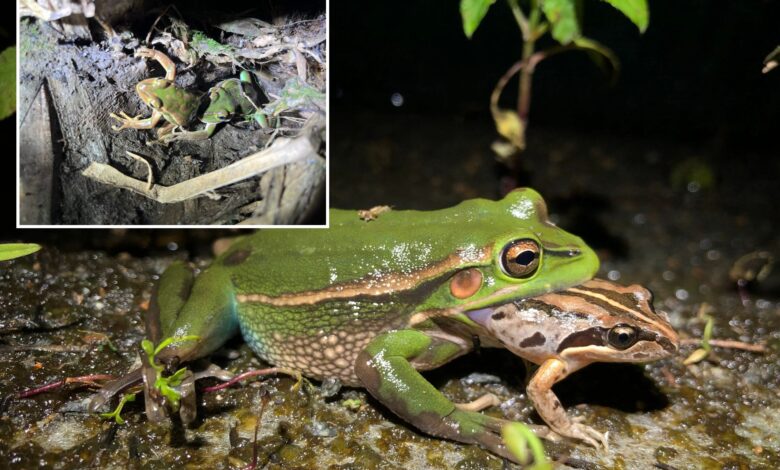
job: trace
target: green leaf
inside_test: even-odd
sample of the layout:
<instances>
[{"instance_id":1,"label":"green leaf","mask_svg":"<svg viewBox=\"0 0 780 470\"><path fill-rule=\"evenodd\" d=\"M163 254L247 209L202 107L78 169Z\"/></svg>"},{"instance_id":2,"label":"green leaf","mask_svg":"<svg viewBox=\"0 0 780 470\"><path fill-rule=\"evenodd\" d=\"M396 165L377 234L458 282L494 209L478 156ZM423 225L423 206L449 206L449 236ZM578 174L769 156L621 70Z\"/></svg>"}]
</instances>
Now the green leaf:
<instances>
[{"instance_id":1,"label":"green leaf","mask_svg":"<svg viewBox=\"0 0 780 470\"><path fill-rule=\"evenodd\" d=\"M196 335L187 335L189 336L173 337L169 337L162 341L157 347L154 351L153 356L157 355L164 349L170 345L177 343L188 341L196 341L200 339L200 337Z\"/></svg>"},{"instance_id":2,"label":"green leaf","mask_svg":"<svg viewBox=\"0 0 780 470\"><path fill-rule=\"evenodd\" d=\"M152 362L153 362L154 355L155 355L153 343L149 340L147 339L143 339L141 343L141 346L144 351L147 355L151 363Z\"/></svg>"},{"instance_id":3,"label":"green leaf","mask_svg":"<svg viewBox=\"0 0 780 470\"><path fill-rule=\"evenodd\" d=\"M639 28L642 33L647 29L649 22L649 10L647 0L604 0L622 13Z\"/></svg>"},{"instance_id":4,"label":"green leaf","mask_svg":"<svg viewBox=\"0 0 780 470\"><path fill-rule=\"evenodd\" d=\"M612 84L616 81L620 71L620 61L614 52L610 49L597 41L584 37L579 37L573 41L576 46L586 51L595 63L610 76Z\"/></svg>"},{"instance_id":5,"label":"green leaf","mask_svg":"<svg viewBox=\"0 0 780 470\"><path fill-rule=\"evenodd\" d=\"M486 14L490 6L495 3L495 0L460 0L460 11L463 23L464 34L470 39Z\"/></svg>"},{"instance_id":6,"label":"green leaf","mask_svg":"<svg viewBox=\"0 0 780 470\"><path fill-rule=\"evenodd\" d=\"M552 465L545 454L544 447L540 440L528 426L518 422L514 422L504 426L501 430L501 434L507 449L515 455L521 463L528 463L532 455L534 464L529 467L523 467L529 470L552 470Z\"/></svg>"},{"instance_id":7,"label":"green leaf","mask_svg":"<svg viewBox=\"0 0 780 470\"><path fill-rule=\"evenodd\" d=\"M683 362L684 365L688 365L697 363L707 358L710 353L711 352L702 348L698 348L686 358Z\"/></svg>"},{"instance_id":8,"label":"green leaf","mask_svg":"<svg viewBox=\"0 0 780 470\"><path fill-rule=\"evenodd\" d=\"M168 385L172 387L176 387L180 385L183 380L187 370L186 368L181 368L168 378Z\"/></svg>"},{"instance_id":9,"label":"green leaf","mask_svg":"<svg viewBox=\"0 0 780 470\"><path fill-rule=\"evenodd\" d=\"M0 244L0 261L10 260L31 254L41 249L41 246L36 244L16 243L10 243L8 244Z\"/></svg>"},{"instance_id":10,"label":"green leaf","mask_svg":"<svg viewBox=\"0 0 780 470\"><path fill-rule=\"evenodd\" d=\"M110 419L113 418L117 424L121 425L126 422L121 417L121 412L124 406L128 402L133 402L136 397L136 393L124 394L117 407L111 412L105 413L101 413L99 416L106 419Z\"/></svg>"},{"instance_id":11,"label":"green leaf","mask_svg":"<svg viewBox=\"0 0 780 470\"><path fill-rule=\"evenodd\" d=\"M4 50L0 55L0 119L4 119L15 113L16 99L16 48L13 46Z\"/></svg>"},{"instance_id":12,"label":"green leaf","mask_svg":"<svg viewBox=\"0 0 780 470\"><path fill-rule=\"evenodd\" d=\"M543 0L541 4L541 8L551 25L551 34L556 41L563 45L567 45L574 39L580 36L580 27L577 18L575 0Z\"/></svg>"},{"instance_id":13,"label":"green leaf","mask_svg":"<svg viewBox=\"0 0 780 470\"><path fill-rule=\"evenodd\" d=\"M707 315L707 318L705 326L702 337L702 341L701 345L703 350L710 351L711 349L709 342L712 336L713 322L714 324L713 317Z\"/></svg>"}]
</instances>

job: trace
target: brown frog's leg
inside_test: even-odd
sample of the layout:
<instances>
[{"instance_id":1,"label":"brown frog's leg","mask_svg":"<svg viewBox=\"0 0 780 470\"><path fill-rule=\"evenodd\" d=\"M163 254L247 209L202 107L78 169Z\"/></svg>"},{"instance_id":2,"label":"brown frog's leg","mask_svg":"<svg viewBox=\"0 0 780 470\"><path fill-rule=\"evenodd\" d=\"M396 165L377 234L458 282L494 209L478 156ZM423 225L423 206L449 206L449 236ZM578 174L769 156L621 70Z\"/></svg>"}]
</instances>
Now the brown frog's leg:
<instances>
[{"instance_id":1,"label":"brown frog's leg","mask_svg":"<svg viewBox=\"0 0 780 470\"><path fill-rule=\"evenodd\" d=\"M135 52L135 57L143 57L156 60L164 69L166 73L165 79L174 82L176 71L175 65L168 56L161 52L150 48L141 47Z\"/></svg>"},{"instance_id":2,"label":"brown frog's leg","mask_svg":"<svg viewBox=\"0 0 780 470\"><path fill-rule=\"evenodd\" d=\"M476 412L460 410L420 374L416 369L430 369L445 363L469 351L470 344L447 335L408 329L388 332L375 337L358 356L355 363L355 372L367 390L378 400L403 419L429 434L466 443L481 445L496 454L515 461L515 457L507 450L500 435L501 429L508 421L487 416Z\"/></svg>"},{"instance_id":3,"label":"brown frog's leg","mask_svg":"<svg viewBox=\"0 0 780 470\"><path fill-rule=\"evenodd\" d=\"M128 116L124 111L120 112L121 116L111 113L109 116L117 120L122 124L119 126L112 125L112 129L116 131L120 131L125 128L146 129L154 128L158 123L162 116L160 112L154 110L149 118L142 118L138 115L134 117Z\"/></svg>"},{"instance_id":4,"label":"brown frog's leg","mask_svg":"<svg viewBox=\"0 0 780 470\"><path fill-rule=\"evenodd\" d=\"M600 433L591 427L581 424L568 416L559 400L552 390L552 386L574 371L567 370L566 362L556 358L545 360L539 368L527 387L528 396L539 414L555 434L562 436L581 440L596 448L608 448L608 435Z\"/></svg>"}]
</instances>

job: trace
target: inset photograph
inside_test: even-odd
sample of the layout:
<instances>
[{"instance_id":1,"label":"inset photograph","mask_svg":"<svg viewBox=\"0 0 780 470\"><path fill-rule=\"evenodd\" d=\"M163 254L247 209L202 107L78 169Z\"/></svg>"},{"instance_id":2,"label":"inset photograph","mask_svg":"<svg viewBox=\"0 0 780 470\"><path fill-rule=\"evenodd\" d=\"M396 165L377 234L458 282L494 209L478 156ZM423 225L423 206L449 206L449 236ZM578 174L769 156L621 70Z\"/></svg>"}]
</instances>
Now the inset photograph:
<instances>
[{"instance_id":1,"label":"inset photograph","mask_svg":"<svg viewBox=\"0 0 780 470\"><path fill-rule=\"evenodd\" d=\"M138 0L118 1L21 0L19 9L18 188L18 226L107 226L322 225L326 224L327 21L325 1L259 2L232 0L219 2Z\"/></svg>"}]
</instances>

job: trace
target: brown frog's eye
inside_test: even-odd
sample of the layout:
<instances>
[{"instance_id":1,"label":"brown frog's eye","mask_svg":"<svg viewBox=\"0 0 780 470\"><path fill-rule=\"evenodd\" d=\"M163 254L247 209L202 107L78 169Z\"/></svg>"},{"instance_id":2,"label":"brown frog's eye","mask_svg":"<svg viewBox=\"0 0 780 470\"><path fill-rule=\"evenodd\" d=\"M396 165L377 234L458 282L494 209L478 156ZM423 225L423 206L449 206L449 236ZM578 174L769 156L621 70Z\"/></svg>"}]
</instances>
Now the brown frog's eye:
<instances>
[{"instance_id":1,"label":"brown frog's eye","mask_svg":"<svg viewBox=\"0 0 780 470\"><path fill-rule=\"evenodd\" d=\"M157 109L162 107L162 103L160 99L156 97L154 97L149 99L148 105L153 108Z\"/></svg>"},{"instance_id":2,"label":"brown frog's eye","mask_svg":"<svg viewBox=\"0 0 780 470\"><path fill-rule=\"evenodd\" d=\"M618 325L609 330L607 337L609 344L613 347L619 350L624 350L630 347L636 343L638 339L638 335L636 329L627 325Z\"/></svg>"},{"instance_id":3,"label":"brown frog's eye","mask_svg":"<svg viewBox=\"0 0 780 470\"><path fill-rule=\"evenodd\" d=\"M516 240L508 244L504 249L502 253L501 260L503 270L509 275L516 278L521 278L530 276L536 271L539 265L540 253L540 247L536 241L528 239Z\"/></svg>"}]
</instances>

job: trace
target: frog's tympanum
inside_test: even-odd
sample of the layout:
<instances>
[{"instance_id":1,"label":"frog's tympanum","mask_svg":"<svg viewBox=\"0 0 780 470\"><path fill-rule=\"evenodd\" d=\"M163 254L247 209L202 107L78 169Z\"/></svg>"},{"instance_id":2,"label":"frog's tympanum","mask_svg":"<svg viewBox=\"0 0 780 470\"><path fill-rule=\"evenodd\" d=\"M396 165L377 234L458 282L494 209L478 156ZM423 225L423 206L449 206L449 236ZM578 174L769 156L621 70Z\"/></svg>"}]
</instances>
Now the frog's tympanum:
<instances>
[{"instance_id":1,"label":"frog's tympanum","mask_svg":"<svg viewBox=\"0 0 780 470\"><path fill-rule=\"evenodd\" d=\"M197 335L200 340L175 343L157 356L162 363L179 363L208 355L238 330L258 355L270 363L297 370L314 379L336 378L346 385L366 388L374 397L406 421L429 434L483 446L497 454L512 458L502 443L500 429L507 422L451 402L418 372L436 368L472 350L477 343L485 347L504 347L527 360L541 365L528 386L529 397L548 427L540 432L543 436L577 438L595 446L605 443L605 436L567 416L551 389L554 383L594 361L648 361L667 356L676 349L677 338L667 321L652 310L650 294L644 289L591 280L599 266L595 253L579 238L558 228L548 220L545 203L536 191L521 188L498 201L475 199L438 211L387 211L370 221L361 220L356 211L331 210L329 230L263 230L238 240L195 279L181 263L173 266L161 277L158 298L162 337Z\"/></svg>"},{"instance_id":2,"label":"frog's tympanum","mask_svg":"<svg viewBox=\"0 0 780 470\"><path fill-rule=\"evenodd\" d=\"M136 91L141 100L152 109L152 114L149 118L131 117L122 111L120 116L112 113L111 116L119 121L121 125L111 127L117 131L127 128L146 129L154 128L162 117L167 123L156 132L161 143L167 143L183 140L198 140L207 139L212 136L218 124L240 118L245 120L254 119L263 127L267 126L266 116L259 106L260 93L254 86L248 72L242 71L240 79L234 78L220 82L209 90L207 108L201 112L204 98L202 94L190 91L176 86L174 82L176 72L175 65L166 55L153 49L139 48L135 56L155 59L165 70L167 75L163 78L151 78L143 80L136 85ZM197 131L175 130L187 128L197 117L206 125L204 129Z\"/></svg>"}]
</instances>

